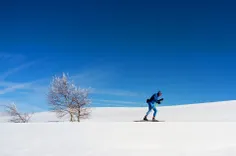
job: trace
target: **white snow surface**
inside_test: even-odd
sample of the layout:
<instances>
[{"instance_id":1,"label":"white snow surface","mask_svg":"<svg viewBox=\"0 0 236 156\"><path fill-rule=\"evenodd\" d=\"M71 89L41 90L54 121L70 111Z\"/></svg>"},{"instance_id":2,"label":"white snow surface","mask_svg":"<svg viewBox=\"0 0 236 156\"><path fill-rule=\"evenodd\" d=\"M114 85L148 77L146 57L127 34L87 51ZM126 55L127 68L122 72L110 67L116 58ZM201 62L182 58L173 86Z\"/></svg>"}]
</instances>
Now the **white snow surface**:
<instances>
[{"instance_id":1,"label":"white snow surface","mask_svg":"<svg viewBox=\"0 0 236 156\"><path fill-rule=\"evenodd\" d=\"M79 123L69 123L66 118L62 119L57 119L54 113L44 112L36 113L33 117L30 123L23 124L7 123L8 117L4 116L0 117L0 156L63 156L67 155L74 156L129 156L133 155L138 156L150 155L169 156L236 156L236 101L224 101L220 102L216 102L199 104L161 107L158 108L157 118L166 122L134 122L132 121L142 119L148 108L92 108L92 117ZM148 117L151 118L152 114Z\"/></svg>"}]
</instances>

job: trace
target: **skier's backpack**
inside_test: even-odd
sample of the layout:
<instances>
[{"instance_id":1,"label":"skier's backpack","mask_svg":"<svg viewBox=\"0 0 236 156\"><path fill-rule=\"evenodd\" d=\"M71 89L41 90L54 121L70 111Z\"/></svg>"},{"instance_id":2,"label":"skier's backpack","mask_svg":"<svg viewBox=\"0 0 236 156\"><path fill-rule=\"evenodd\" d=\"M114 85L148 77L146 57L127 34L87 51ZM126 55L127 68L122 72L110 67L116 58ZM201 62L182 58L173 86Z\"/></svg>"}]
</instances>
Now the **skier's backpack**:
<instances>
[{"instance_id":1,"label":"skier's backpack","mask_svg":"<svg viewBox=\"0 0 236 156\"><path fill-rule=\"evenodd\" d=\"M150 99L146 99L146 102L149 103L149 102L154 100L154 98L155 94L153 94Z\"/></svg>"}]
</instances>

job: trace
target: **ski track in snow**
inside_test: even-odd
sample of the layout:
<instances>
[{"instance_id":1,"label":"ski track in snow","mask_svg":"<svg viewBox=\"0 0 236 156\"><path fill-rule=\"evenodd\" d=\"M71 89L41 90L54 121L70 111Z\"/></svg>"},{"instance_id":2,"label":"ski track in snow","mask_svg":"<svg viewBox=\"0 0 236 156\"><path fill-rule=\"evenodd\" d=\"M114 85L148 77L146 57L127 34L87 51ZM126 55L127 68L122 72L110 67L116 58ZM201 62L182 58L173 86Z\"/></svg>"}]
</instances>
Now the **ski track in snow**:
<instances>
[{"instance_id":1,"label":"ski track in snow","mask_svg":"<svg viewBox=\"0 0 236 156\"><path fill-rule=\"evenodd\" d=\"M145 108L94 108L93 113L90 119L84 120L80 123L69 123L66 118L60 120L56 118L55 114L46 112L38 113L34 115L31 123L22 124L4 123L8 119L6 116L0 117L1 124L0 125L0 156L63 156L67 155L74 156L128 156L132 155L139 156L149 155L170 156L236 156L236 110L236 101L228 101L224 102L219 102L194 105L187 105L171 107L164 107L158 108L158 119L167 121L159 123L146 122L148 123L132 122L143 117L147 109ZM50 121L67 121L65 122L48 122Z\"/></svg>"}]
</instances>

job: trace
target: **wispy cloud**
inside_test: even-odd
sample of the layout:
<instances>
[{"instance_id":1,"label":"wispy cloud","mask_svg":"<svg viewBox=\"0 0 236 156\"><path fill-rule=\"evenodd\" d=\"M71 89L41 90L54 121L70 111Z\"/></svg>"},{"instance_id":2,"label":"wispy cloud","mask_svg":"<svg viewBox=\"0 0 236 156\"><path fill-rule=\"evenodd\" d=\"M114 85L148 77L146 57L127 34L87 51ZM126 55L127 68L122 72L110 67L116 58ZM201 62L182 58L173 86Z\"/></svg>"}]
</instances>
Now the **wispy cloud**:
<instances>
[{"instance_id":1,"label":"wispy cloud","mask_svg":"<svg viewBox=\"0 0 236 156\"><path fill-rule=\"evenodd\" d=\"M83 88L83 87L87 87L90 88L90 93L94 94L107 95L119 96L130 97L143 97L147 96L143 93L140 93L126 90L112 89L105 89L102 87L107 86L105 85L110 83L105 80L109 80L109 73L105 72L102 72L101 74L100 70L89 70L85 72L81 72L80 74L70 75L70 76L76 85L78 85ZM49 78L47 79L43 79L48 81L43 85L37 85L37 83L30 88L38 92L40 90L46 92L44 91L48 89L50 83ZM98 86L97 88L93 86ZM58 75L56 76L60 76L62 75Z\"/></svg>"},{"instance_id":2,"label":"wispy cloud","mask_svg":"<svg viewBox=\"0 0 236 156\"><path fill-rule=\"evenodd\" d=\"M11 92L13 92L19 89L30 89L32 88L29 88L33 86L31 85L39 82L43 80L41 79L29 82L19 83L11 82L4 80L11 75L15 74L15 73L28 68L37 63L41 62L44 59L38 59L40 60L36 60L28 62L14 68L10 69L2 74L0 76L0 85L1 87L5 87L4 89L0 90L0 94L5 94ZM5 53L0 53L0 57L8 58L15 57L17 56Z\"/></svg>"},{"instance_id":3,"label":"wispy cloud","mask_svg":"<svg viewBox=\"0 0 236 156\"><path fill-rule=\"evenodd\" d=\"M8 104L15 103L20 112L35 112L44 111L44 109L38 106L25 102L9 99L0 99L0 111L0 115L2 114L1 112L4 112L5 111L5 107L4 106Z\"/></svg>"},{"instance_id":4,"label":"wispy cloud","mask_svg":"<svg viewBox=\"0 0 236 156\"><path fill-rule=\"evenodd\" d=\"M8 87L1 90L0 89L0 94L5 94L16 90L19 89L25 88L30 86L31 84L31 82L27 83L21 83L14 85Z\"/></svg>"},{"instance_id":5,"label":"wispy cloud","mask_svg":"<svg viewBox=\"0 0 236 156\"><path fill-rule=\"evenodd\" d=\"M18 83L5 81L0 81L0 86L4 87L8 87L20 84Z\"/></svg>"},{"instance_id":6,"label":"wispy cloud","mask_svg":"<svg viewBox=\"0 0 236 156\"><path fill-rule=\"evenodd\" d=\"M98 99L94 99L93 101L92 99L92 104L102 106L111 106L115 107L113 106L117 107L130 106L143 106L143 103L133 101L129 101L113 100Z\"/></svg>"},{"instance_id":7,"label":"wispy cloud","mask_svg":"<svg viewBox=\"0 0 236 156\"><path fill-rule=\"evenodd\" d=\"M33 62L29 62L21 65L15 68L9 70L4 73L0 76L0 80L4 80L5 79L9 76L19 71L31 66L32 65L36 63L36 61L31 61Z\"/></svg>"},{"instance_id":8,"label":"wispy cloud","mask_svg":"<svg viewBox=\"0 0 236 156\"><path fill-rule=\"evenodd\" d=\"M74 83L78 83L78 85L81 85L91 87L103 87L108 86L113 83L117 78L118 77L117 73L115 73L113 69L106 68L104 67L100 68L96 67L98 68L90 68L88 69L75 74L72 76L70 77L76 82Z\"/></svg>"},{"instance_id":9,"label":"wispy cloud","mask_svg":"<svg viewBox=\"0 0 236 156\"><path fill-rule=\"evenodd\" d=\"M90 87L91 89L91 93L96 94L109 95L120 96L133 97L142 96L146 96L142 93L139 93L131 91L118 89L112 88L113 84L115 84L119 82L120 75L115 71L119 71L114 68L110 67L94 67L96 68L91 68L87 70L80 73L78 73L70 77L75 81L73 82L78 83L78 85L85 87ZM105 88L109 88L110 89L105 89Z\"/></svg>"},{"instance_id":10,"label":"wispy cloud","mask_svg":"<svg viewBox=\"0 0 236 156\"><path fill-rule=\"evenodd\" d=\"M34 81L23 83L18 83L6 82L2 81L4 82L0 82L0 86L4 86L5 85L6 88L5 88L1 90L0 91L0 95L3 94L10 93L8 92L13 92L19 89L23 89L34 90L43 88L43 89L47 87L36 85L39 83L43 81L45 81L45 79L39 79ZM3 85L1 85L2 83Z\"/></svg>"},{"instance_id":11,"label":"wispy cloud","mask_svg":"<svg viewBox=\"0 0 236 156\"><path fill-rule=\"evenodd\" d=\"M101 102L110 103L114 103L127 104L137 104L137 102L130 101L126 101L112 100L95 100L93 101Z\"/></svg>"},{"instance_id":12,"label":"wispy cloud","mask_svg":"<svg viewBox=\"0 0 236 156\"><path fill-rule=\"evenodd\" d=\"M115 84L119 83L120 76L118 71L120 71L118 69L110 67L96 67L94 68L90 68L86 70L71 76L71 77L77 85L79 85L83 87L90 87L91 89L91 93L96 94L107 95L120 96L133 97L142 96L146 96L145 94L127 90L124 90L113 88L113 84Z\"/></svg>"},{"instance_id":13,"label":"wispy cloud","mask_svg":"<svg viewBox=\"0 0 236 156\"><path fill-rule=\"evenodd\" d=\"M6 61L10 63L14 63L19 62L25 61L24 60L26 57L24 55L20 54L13 54L4 52L0 52L0 60L2 61Z\"/></svg>"},{"instance_id":14,"label":"wispy cloud","mask_svg":"<svg viewBox=\"0 0 236 156\"><path fill-rule=\"evenodd\" d=\"M35 112L44 111L45 109L43 108L44 104L42 104L42 109L40 103L40 102L44 101L44 95L45 93L43 89L45 89L45 87L44 86L40 86L41 83L45 81L45 79L41 79L33 81L24 83L19 83L7 82L1 83L8 87L1 90L0 91L0 95L2 95L13 92L15 94L9 94L11 98L8 99L0 98L0 105L8 104L14 102L16 103L20 110L24 111L28 111L31 112L31 111ZM0 107L0 112L4 109ZM27 100L24 99L27 97ZM23 95L23 99L22 97Z\"/></svg>"},{"instance_id":15,"label":"wispy cloud","mask_svg":"<svg viewBox=\"0 0 236 156\"><path fill-rule=\"evenodd\" d=\"M138 97L143 97L146 95L143 93L139 93L131 91L125 90L108 89L99 89L93 88L92 91L92 93L97 94L111 95L118 96L122 96L135 97L140 96Z\"/></svg>"}]
</instances>

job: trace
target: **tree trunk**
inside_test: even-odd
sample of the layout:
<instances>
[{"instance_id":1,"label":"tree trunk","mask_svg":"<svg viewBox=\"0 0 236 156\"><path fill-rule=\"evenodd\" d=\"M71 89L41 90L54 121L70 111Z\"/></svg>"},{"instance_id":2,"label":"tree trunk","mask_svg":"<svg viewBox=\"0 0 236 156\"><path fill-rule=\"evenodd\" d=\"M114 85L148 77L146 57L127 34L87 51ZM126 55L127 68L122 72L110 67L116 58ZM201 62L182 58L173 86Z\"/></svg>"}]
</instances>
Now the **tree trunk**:
<instances>
[{"instance_id":1,"label":"tree trunk","mask_svg":"<svg viewBox=\"0 0 236 156\"><path fill-rule=\"evenodd\" d=\"M77 121L80 122L80 109L79 107L77 117Z\"/></svg>"},{"instance_id":2,"label":"tree trunk","mask_svg":"<svg viewBox=\"0 0 236 156\"><path fill-rule=\"evenodd\" d=\"M70 113L70 122L73 122L73 115L74 114Z\"/></svg>"}]
</instances>

